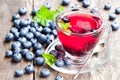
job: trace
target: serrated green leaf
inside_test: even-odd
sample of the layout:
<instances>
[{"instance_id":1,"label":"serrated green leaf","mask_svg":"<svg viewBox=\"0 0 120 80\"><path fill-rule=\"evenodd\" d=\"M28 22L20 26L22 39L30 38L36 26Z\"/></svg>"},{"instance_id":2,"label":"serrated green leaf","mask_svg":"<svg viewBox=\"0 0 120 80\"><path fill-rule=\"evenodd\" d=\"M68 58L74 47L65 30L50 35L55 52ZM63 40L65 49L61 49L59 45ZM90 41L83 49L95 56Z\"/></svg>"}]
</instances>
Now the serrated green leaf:
<instances>
[{"instance_id":1,"label":"serrated green leaf","mask_svg":"<svg viewBox=\"0 0 120 80\"><path fill-rule=\"evenodd\" d=\"M47 19L46 18L42 18L42 20L40 22L41 25L46 26L47 22Z\"/></svg>"},{"instance_id":2,"label":"serrated green leaf","mask_svg":"<svg viewBox=\"0 0 120 80\"><path fill-rule=\"evenodd\" d=\"M60 21L60 24L63 30L64 28L64 30L68 29L68 28L70 25L70 23L65 23L64 21Z\"/></svg>"},{"instance_id":3,"label":"serrated green leaf","mask_svg":"<svg viewBox=\"0 0 120 80\"><path fill-rule=\"evenodd\" d=\"M58 10L54 11L50 11L46 6L43 6L40 8L41 9L36 12L36 16L34 16L33 21L33 22L37 22L44 26L46 26L47 22L47 20L55 21L54 20L55 16L59 14L62 10L63 10L65 9L61 6L58 7Z\"/></svg>"},{"instance_id":4,"label":"serrated green leaf","mask_svg":"<svg viewBox=\"0 0 120 80\"><path fill-rule=\"evenodd\" d=\"M40 18L36 17L35 17L31 20L36 23L37 23L41 21Z\"/></svg>"},{"instance_id":5,"label":"serrated green leaf","mask_svg":"<svg viewBox=\"0 0 120 80\"><path fill-rule=\"evenodd\" d=\"M55 63L56 59L56 57L51 54L42 54L42 55L45 59L45 63L49 65L50 66L51 66Z\"/></svg>"}]
</instances>

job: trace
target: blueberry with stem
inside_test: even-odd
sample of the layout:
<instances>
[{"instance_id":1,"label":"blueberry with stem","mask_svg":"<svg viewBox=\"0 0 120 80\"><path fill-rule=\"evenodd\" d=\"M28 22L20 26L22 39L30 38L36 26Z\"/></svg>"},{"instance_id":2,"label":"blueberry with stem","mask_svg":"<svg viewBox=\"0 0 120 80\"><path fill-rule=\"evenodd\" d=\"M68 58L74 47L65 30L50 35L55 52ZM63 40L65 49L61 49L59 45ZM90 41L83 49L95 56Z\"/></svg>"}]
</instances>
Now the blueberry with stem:
<instances>
[{"instance_id":1,"label":"blueberry with stem","mask_svg":"<svg viewBox=\"0 0 120 80\"><path fill-rule=\"evenodd\" d=\"M18 13L21 15L25 15L27 13L27 9L25 7L21 7L20 9L19 7Z\"/></svg>"},{"instance_id":2,"label":"blueberry with stem","mask_svg":"<svg viewBox=\"0 0 120 80\"><path fill-rule=\"evenodd\" d=\"M106 10L110 10L112 5L108 2L104 5L104 9Z\"/></svg>"},{"instance_id":3,"label":"blueberry with stem","mask_svg":"<svg viewBox=\"0 0 120 80\"><path fill-rule=\"evenodd\" d=\"M22 55L19 53L15 53L14 55L13 53L12 60L17 63L21 61L22 59Z\"/></svg>"},{"instance_id":4,"label":"blueberry with stem","mask_svg":"<svg viewBox=\"0 0 120 80\"><path fill-rule=\"evenodd\" d=\"M64 61L62 59L58 59L55 61L55 65L58 67L63 67L64 65Z\"/></svg>"},{"instance_id":5,"label":"blueberry with stem","mask_svg":"<svg viewBox=\"0 0 120 80\"><path fill-rule=\"evenodd\" d=\"M46 60L42 57L36 57L35 60L36 65L39 66L43 65L45 61Z\"/></svg>"},{"instance_id":6,"label":"blueberry with stem","mask_svg":"<svg viewBox=\"0 0 120 80\"><path fill-rule=\"evenodd\" d=\"M70 4L70 0L62 0L62 5L65 6L69 5Z\"/></svg>"},{"instance_id":7,"label":"blueberry with stem","mask_svg":"<svg viewBox=\"0 0 120 80\"><path fill-rule=\"evenodd\" d=\"M120 7L119 7L115 9L115 14L120 14Z\"/></svg>"},{"instance_id":8,"label":"blueberry with stem","mask_svg":"<svg viewBox=\"0 0 120 80\"><path fill-rule=\"evenodd\" d=\"M6 41L10 41L14 39L14 37L13 33L8 33L5 38Z\"/></svg>"},{"instance_id":9,"label":"blueberry with stem","mask_svg":"<svg viewBox=\"0 0 120 80\"><path fill-rule=\"evenodd\" d=\"M110 14L109 15L109 20L114 21L116 18L116 14L112 13Z\"/></svg>"},{"instance_id":10,"label":"blueberry with stem","mask_svg":"<svg viewBox=\"0 0 120 80\"><path fill-rule=\"evenodd\" d=\"M120 25L116 22L112 22L111 25L112 31L117 31L119 29Z\"/></svg>"},{"instance_id":11,"label":"blueberry with stem","mask_svg":"<svg viewBox=\"0 0 120 80\"><path fill-rule=\"evenodd\" d=\"M32 73L36 70L35 69L33 65L27 65L25 68L25 72L28 74Z\"/></svg>"},{"instance_id":12,"label":"blueberry with stem","mask_svg":"<svg viewBox=\"0 0 120 80\"><path fill-rule=\"evenodd\" d=\"M50 74L50 70L47 68L43 68L40 73L42 74L40 75L44 78L47 78Z\"/></svg>"}]
</instances>

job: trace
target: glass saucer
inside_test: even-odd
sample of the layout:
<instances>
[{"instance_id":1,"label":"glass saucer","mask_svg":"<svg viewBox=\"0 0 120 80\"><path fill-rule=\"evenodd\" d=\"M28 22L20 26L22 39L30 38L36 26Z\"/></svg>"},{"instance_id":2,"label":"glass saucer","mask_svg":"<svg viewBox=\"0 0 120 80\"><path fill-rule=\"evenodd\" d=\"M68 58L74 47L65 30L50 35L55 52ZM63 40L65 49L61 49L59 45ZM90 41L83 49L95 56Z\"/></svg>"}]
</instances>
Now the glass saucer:
<instances>
[{"instance_id":1,"label":"glass saucer","mask_svg":"<svg viewBox=\"0 0 120 80\"><path fill-rule=\"evenodd\" d=\"M94 70L98 69L99 68L105 64L105 63L109 61L110 54L109 50L108 45L105 41L100 41L96 46L93 51L93 54L91 58L86 62L85 66L81 69L80 74L86 73L91 71ZM82 65L77 66L77 67L74 65L73 65L66 67L67 66L61 67L57 67L54 65L50 66L55 70L63 73L72 74L76 74L79 70ZM45 51L45 53L49 53L50 51L56 49L54 48L56 44L61 44L59 40L57 39L55 40L49 45Z\"/></svg>"}]
</instances>

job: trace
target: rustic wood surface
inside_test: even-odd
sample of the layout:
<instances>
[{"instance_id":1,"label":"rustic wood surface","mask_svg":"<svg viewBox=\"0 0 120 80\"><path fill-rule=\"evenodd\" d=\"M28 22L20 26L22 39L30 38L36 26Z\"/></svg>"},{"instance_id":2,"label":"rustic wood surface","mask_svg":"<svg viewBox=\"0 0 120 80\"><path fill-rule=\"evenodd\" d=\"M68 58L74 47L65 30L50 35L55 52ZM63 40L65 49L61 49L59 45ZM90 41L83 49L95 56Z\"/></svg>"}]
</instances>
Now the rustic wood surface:
<instances>
[{"instance_id":1,"label":"rustic wood surface","mask_svg":"<svg viewBox=\"0 0 120 80\"><path fill-rule=\"evenodd\" d=\"M5 59L5 54L6 50L10 49L10 47L11 43L4 43L5 36L9 31L12 26L11 18L12 14L17 12L20 7L26 7L28 11L27 10L27 15L24 17L28 18L26 17L32 18L30 15L32 9L35 8L39 8L39 7L47 2L51 4L52 5L52 9L56 8L57 6L61 4L61 0L0 0L0 80L55 80L55 77L58 75L62 75L65 79L66 80L72 80L73 75L64 74L56 71L52 69L46 65L45 65L41 67L35 67L35 73L29 75L25 75L21 77L18 78L14 77L14 73L16 69L24 69L26 65L31 64L33 64L33 62L27 62L23 60L19 63L16 64L11 62L11 57L10 59L6 58ZM111 59L108 63L97 70L89 73L84 74L80 74L76 80L119 80L120 78L120 63L119 65L120 59L120 51L119 47L120 41L119 34L120 36L120 30L113 32L110 36L110 42L111 46L110 47L112 55L111 54ZM90 7L96 6L100 8L101 9L100 11L104 18L106 22L106 23L110 24L111 22L108 21L108 14L110 13L114 13L114 9L117 7L120 7L120 0L91 0L91 4L92 4ZM47 78L41 78L40 76L40 72L43 67L46 67L50 69L51 73L51 75ZM112 5L112 9L108 11L104 11L103 9L104 5L106 2L110 2ZM81 5L81 2L79 2L76 0L71 0L71 3L69 7L75 4L76 3L80 5ZM119 22L120 24L120 15L117 15L117 19L115 21Z\"/></svg>"}]
</instances>

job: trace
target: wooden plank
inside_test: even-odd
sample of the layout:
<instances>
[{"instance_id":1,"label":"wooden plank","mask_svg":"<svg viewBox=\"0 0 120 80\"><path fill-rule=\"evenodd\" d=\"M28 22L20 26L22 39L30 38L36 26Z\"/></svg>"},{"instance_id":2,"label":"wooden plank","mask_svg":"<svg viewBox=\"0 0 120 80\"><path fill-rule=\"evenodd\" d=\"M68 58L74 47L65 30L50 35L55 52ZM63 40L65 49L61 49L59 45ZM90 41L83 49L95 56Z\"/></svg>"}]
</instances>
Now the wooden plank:
<instances>
[{"instance_id":1,"label":"wooden plank","mask_svg":"<svg viewBox=\"0 0 120 80\"><path fill-rule=\"evenodd\" d=\"M35 80L54 80L56 76L58 73L59 72L57 72L49 67L50 66L45 65L43 66L36 66L35 69ZM40 0L40 1L38 0L34 0L34 8L37 8L38 9L47 2L48 3L50 3L50 5L54 6L54 3L58 1L56 0L53 1L49 0L45 1L47 0ZM42 78L40 75L40 73L43 68L49 68L51 72L51 75L47 78ZM51 7L54 9L56 7Z\"/></svg>"},{"instance_id":2,"label":"wooden plank","mask_svg":"<svg viewBox=\"0 0 120 80\"><path fill-rule=\"evenodd\" d=\"M25 66L27 66L29 64L33 64L33 62L27 62L23 60L19 63L15 63L11 62L11 58L7 59L9 58L5 58L5 53L9 48L10 50L11 43L4 43L5 36L9 31L12 26L12 22L11 21L12 15L13 13L17 13L19 8L22 7L26 7L27 9L27 15L24 17L21 18L30 18L30 14L32 9L33 4L32 0L11 0L13 1L9 0L0 0L0 6L1 4L0 11L0 80L33 80L33 74L27 75L25 75L19 78L14 77L14 73L16 69L23 69L24 71Z\"/></svg>"}]
</instances>

